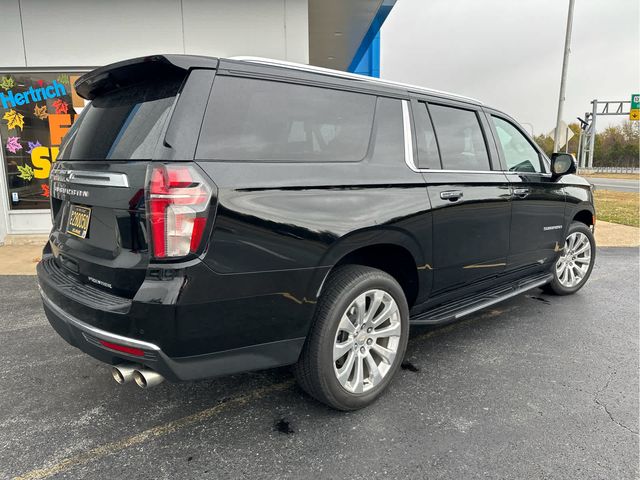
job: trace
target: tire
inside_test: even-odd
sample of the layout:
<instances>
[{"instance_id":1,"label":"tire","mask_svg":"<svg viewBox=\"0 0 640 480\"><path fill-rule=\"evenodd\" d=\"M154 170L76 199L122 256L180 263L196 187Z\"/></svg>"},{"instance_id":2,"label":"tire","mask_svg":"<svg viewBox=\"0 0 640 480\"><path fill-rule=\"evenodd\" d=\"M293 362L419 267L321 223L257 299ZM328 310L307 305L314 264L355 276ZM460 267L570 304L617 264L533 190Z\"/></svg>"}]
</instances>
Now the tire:
<instances>
[{"instance_id":1,"label":"tire","mask_svg":"<svg viewBox=\"0 0 640 480\"><path fill-rule=\"evenodd\" d=\"M385 272L373 268L356 265L340 266L329 275L317 306L313 323L294 371L298 383L309 395L337 410L348 411L360 409L375 401L389 384L400 365L406 350L409 327L409 312L404 292L396 280ZM394 350L395 354L387 362L379 352L389 357ZM380 300L379 306L373 307ZM359 326L364 320L364 327ZM335 355L341 355L334 360Z\"/></svg>"},{"instance_id":2,"label":"tire","mask_svg":"<svg viewBox=\"0 0 640 480\"><path fill-rule=\"evenodd\" d=\"M557 295L568 295L576 292L582 288L587 281L592 271L595 262L596 250L595 239L591 230L588 226L580 222L573 222L570 226L568 230L562 255L553 267L553 272L554 276L551 282L543 287L544 291ZM586 263L585 251L588 255L588 263ZM573 280L570 278L573 274Z\"/></svg>"}]
</instances>

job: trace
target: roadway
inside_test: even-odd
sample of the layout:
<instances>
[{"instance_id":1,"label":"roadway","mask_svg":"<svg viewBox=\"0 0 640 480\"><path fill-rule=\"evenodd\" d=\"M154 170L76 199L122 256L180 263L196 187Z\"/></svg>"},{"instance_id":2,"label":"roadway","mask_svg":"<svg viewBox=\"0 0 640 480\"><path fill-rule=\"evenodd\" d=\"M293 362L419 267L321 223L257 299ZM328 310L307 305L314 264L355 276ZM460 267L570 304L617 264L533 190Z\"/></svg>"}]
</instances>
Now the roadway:
<instances>
[{"instance_id":1,"label":"roadway","mask_svg":"<svg viewBox=\"0 0 640 480\"><path fill-rule=\"evenodd\" d=\"M65 343L46 322L34 276L0 276L0 478L33 479L193 479L262 478L266 479L331 478L366 479L393 478L464 479L479 478L638 479L638 259L638 248L599 248L594 271L587 285L575 296L551 297L536 289L441 328L414 328L403 368L379 401L360 412L336 413L305 395L294 383L287 367L185 384L164 383L148 390L115 383L104 365Z\"/></svg>"},{"instance_id":2,"label":"roadway","mask_svg":"<svg viewBox=\"0 0 640 480\"><path fill-rule=\"evenodd\" d=\"M610 190L628 192L638 192L640 187L640 183L638 180L624 179L607 178L589 177L585 177L590 183L596 186L596 189L603 190Z\"/></svg>"}]
</instances>

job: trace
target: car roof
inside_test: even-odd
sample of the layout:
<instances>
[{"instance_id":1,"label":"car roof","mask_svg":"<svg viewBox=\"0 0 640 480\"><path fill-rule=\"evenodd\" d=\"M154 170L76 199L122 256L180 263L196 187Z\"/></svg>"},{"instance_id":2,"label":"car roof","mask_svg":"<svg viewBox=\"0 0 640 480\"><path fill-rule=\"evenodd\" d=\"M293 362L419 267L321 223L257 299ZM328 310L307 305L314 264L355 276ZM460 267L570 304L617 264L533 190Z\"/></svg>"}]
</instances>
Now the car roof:
<instances>
[{"instance_id":1,"label":"car roof","mask_svg":"<svg viewBox=\"0 0 640 480\"><path fill-rule=\"evenodd\" d=\"M477 105L483 105L483 103L477 99L457 94L404 83L381 79L358 74L298 63L267 58L260 57L240 56L219 59L223 62L231 61L291 70L316 74L326 77L340 79L351 80L358 84L363 84L393 89L408 93L422 94L449 99L456 100Z\"/></svg>"},{"instance_id":2,"label":"car roof","mask_svg":"<svg viewBox=\"0 0 640 480\"><path fill-rule=\"evenodd\" d=\"M453 93L397 82L337 70L268 58L241 56L225 58L177 54L166 54L134 58L100 67L82 76L75 84L77 93L84 98L91 99L101 89L99 83L113 83L126 77L142 75L155 67L180 69L205 68L234 70L241 66L245 69L258 69L272 72L276 71L279 75L302 75L329 82L358 88L375 89L387 92L399 93L403 95L411 94L424 95L476 105L483 106L482 102L473 98Z\"/></svg>"}]
</instances>

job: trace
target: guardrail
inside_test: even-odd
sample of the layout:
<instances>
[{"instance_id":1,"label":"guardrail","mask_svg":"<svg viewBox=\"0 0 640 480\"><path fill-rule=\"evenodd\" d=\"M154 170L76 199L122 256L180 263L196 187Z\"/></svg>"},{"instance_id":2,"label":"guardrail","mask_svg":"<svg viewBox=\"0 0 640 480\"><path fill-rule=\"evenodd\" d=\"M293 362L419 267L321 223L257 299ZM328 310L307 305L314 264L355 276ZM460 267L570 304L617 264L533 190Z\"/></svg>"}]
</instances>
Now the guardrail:
<instances>
[{"instance_id":1,"label":"guardrail","mask_svg":"<svg viewBox=\"0 0 640 480\"><path fill-rule=\"evenodd\" d=\"M636 167L595 167L591 168L580 168L579 171L580 174L588 174L609 173L632 174L640 174L640 168Z\"/></svg>"}]
</instances>

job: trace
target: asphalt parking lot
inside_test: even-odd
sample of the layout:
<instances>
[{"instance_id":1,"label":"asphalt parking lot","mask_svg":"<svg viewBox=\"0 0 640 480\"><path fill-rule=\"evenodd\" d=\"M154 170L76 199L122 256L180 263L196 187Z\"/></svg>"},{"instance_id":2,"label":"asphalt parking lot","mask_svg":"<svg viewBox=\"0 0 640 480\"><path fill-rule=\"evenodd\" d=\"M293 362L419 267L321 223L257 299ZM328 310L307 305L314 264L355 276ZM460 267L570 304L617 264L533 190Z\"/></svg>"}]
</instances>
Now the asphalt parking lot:
<instances>
[{"instance_id":1,"label":"asphalt parking lot","mask_svg":"<svg viewBox=\"0 0 640 480\"><path fill-rule=\"evenodd\" d=\"M638 249L600 249L591 280L577 296L547 297L538 289L445 327L414 329L404 367L383 399L365 410L346 414L335 412L311 400L296 387L287 368L188 384L163 384L147 391L133 385L117 386L105 366L69 346L55 334L44 318L34 276L0 277L0 478L199 478L431 478L454 479L479 478L627 479L638 478L638 362L639 356Z\"/></svg>"}]
</instances>

